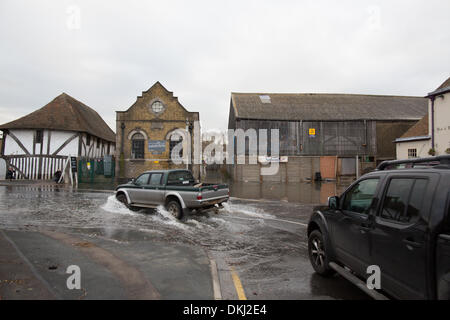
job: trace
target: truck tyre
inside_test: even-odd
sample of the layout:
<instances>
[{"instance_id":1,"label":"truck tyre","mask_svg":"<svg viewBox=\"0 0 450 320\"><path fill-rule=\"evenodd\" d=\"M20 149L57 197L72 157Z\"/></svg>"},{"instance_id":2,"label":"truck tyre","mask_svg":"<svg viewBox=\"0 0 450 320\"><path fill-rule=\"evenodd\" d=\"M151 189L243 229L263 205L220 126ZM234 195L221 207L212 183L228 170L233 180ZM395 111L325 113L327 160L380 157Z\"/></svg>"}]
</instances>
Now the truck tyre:
<instances>
[{"instance_id":1,"label":"truck tyre","mask_svg":"<svg viewBox=\"0 0 450 320\"><path fill-rule=\"evenodd\" d=\"M320 275L325 277L329 277L335 274L335 271L329 267L329 251L325 243L322 233L318 230L313 230L309 236L308 241L308 250L310 261L315 271Z\"/></svg>"},{"instance_id":2,"label":"truck tyre","mask_svg":"<svg viewBox=\"0 0 450 320\"><path fill-rule=\"evenodd\" d=\"M181 207L178 201L174 200L170 200L166 205L166 210L173 216L178 219L181 219L183 215L183 212Z\"/></svg>"},{"instance_id":3,"label":"truck tyre","mask_svg":"<svg viewBox=\"0 0 450 320\"><path fill-rule=\"evenodd\" d=\"M129 205L126 195L122 193L121 193L115 197L120 202L124 204L128 209L134 211L138 211L139 209L139 208Z\"/></svg>"}]
</instances>

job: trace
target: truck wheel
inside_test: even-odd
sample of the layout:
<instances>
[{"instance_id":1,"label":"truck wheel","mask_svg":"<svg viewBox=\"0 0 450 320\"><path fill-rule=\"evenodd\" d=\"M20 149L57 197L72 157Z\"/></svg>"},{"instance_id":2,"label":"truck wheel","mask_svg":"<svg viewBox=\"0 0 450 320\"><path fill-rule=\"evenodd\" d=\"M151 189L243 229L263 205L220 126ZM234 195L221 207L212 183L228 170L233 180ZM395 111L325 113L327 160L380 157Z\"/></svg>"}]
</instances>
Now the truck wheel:
<instances>
[{"instance_id":1,"label":"truck wheel","mask_svg":"<svg viewBox=\"0 0 450 320\"><path fill-rule=\"evenodd\" d=\"M308 249L310 261L314 269L318 274L322 276L327 277L334 275L335 271L329 267L329 253L325 245L322 233L318 230L314 230L309 236L308 241Z\"/></svg>"},{"instance_id":2,"label":"truck wheel","mask_svg":"<svg viewBox=\"0 0 450 320\"><path fill-rule=\"evenodd\" d=\"M125 194L122 193L118 195L117 194L116 198L119 202L123 203L127 208L133 211L138 211L139 209L139 208L129 205L127 198L125 195Z\"/></svg>"},{"instance_id":3,"label":"truck wheel","mask_svg":"<svg viewBox=\"0 0 450 320\"><path fill-rule=\"evenodd\" d=\"M126 198L125 194L122 193L118 195L117 194L116 199L120 202L124 204L124 205L128 207L129 205L128 206L127 196Z\"/></svg>"},{"instance_id":4,"label":"truck wheel","mask_svg":"<svg viewBox=\"0 0 450 320\"><path fill-rule=\"evenodd\" d=\"M166 206L166 210L173 216L178 219L181 219L183 215L183 212L181 207L178 201L172 200L173 201L169 201Z\"/></svg>"}]
</instances>

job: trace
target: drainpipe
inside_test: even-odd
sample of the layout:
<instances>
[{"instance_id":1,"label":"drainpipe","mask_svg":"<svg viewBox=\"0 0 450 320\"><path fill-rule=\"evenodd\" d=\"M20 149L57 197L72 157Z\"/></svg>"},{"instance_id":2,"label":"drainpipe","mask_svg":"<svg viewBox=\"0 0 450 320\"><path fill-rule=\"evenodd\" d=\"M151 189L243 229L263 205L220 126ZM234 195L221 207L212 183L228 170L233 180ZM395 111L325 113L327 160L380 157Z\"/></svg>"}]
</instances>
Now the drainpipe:
<instances>
[{"instance_id":1,"label":"drainpipe","mask_svg":"<svg viewBox=\"0 0 450 320\"><path fill-rule=\"evenodd\" d=\"M122 121L121 126L121 154L124 154L124 133L125 125Z\"/></svg>"},{"instance_id":2,"label":"drainpipe","mask_svg":"<svg viewBox=\"0 0 450 320\"><path fill-rule=\"evenodd\" d=\"M122 122L120 127L121 129L121 139L120 152L118 166L116 169L116 173L118 168L118 176L120 178L125 178L125 173L124 146L124 134L125 124L126 123Z\"/></svg>"},{"instance_id":3,"label":"drainpipe","mask_svg":"<svg viewBox=\"0 0 450 320\"><path fill-rule=\"evenodd\" d=\"M367 147L368 129L367 124L367 120L364 120L364 127L365 131L364 142L364 147Z\"/></svg>"},{"instance_id":4,"label":"drainpipe","mask_svg":"<svg viewBox=\"0 0 450 320\"><path fill-rule=\"evenodd\" d=\"M186 144L185 142L186 148L186 153L189 153L186 156L186 170L189 170L189 166L190 148L190 144L191 142L189 138L188 140L189 132L189 121L187 117L186 119Z\"/></svg>"},{"instance_id":5,"label":"drainpipe","mask_svg":"<svg viewBox=\"0 0 450 320\"><path fill-rule=\"evenodd\" d=\"M431 129L432 143L431 148L434 149L435 145L435 129L434 112L434 106L435 96L432 96L431 99Z\"/></svg>"},{"instance_id":6,"label":"drainpipe","mask_svg":"<svg viewBox=\"0 0 450 320\"><path fill-rule=\"evenodd\" d=\"M365 129L364 136L364 147L365 155L367 156L369 154L368 145L368 127L367 120L364 120L364 131Z\"/></svg>"}]
</instances>

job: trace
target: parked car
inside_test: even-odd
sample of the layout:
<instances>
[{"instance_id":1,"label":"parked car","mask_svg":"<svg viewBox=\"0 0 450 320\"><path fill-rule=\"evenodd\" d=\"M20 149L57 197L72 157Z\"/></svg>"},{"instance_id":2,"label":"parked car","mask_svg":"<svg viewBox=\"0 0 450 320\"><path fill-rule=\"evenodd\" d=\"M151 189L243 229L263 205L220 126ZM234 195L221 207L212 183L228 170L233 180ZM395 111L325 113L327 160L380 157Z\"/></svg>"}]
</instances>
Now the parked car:
<instances>
[{"instance_id":1,"label":"parked car","mask_svg":"<svg viewBox=\"0 0 450 320\"><path fill-rule=\"evenodd\" d=\"M224 184L210 184L200 183L195 180L191 172L187 170L159 170L157 171L148 171L143 173L138 177L125 184L119 185L116 189L116 198L121 202L131 209L140 208L155 208L162 205L176 218L181 219L184 213L192 209L201 210L205 210L220 207L229 199L229 192L228 185Z\"/></svg>"},{"instance_id":2,"label":"parked car","mask_svg":"<svg viewBox=\"0 0 450 320\"><path fill-rule=\"evenodd\" d=\"M322 276L330 276L337 272L350 280L355 279L356 284L374 297L380 297L379 293L391 298L404 299L450 299L450 156L440 156L428 158L382 162L376 170L363 176L355 182L339 197L329 197L328 206L316 207L310 219L307 230L309 257L314 270ZM368 290L364 281L369 277L366 269L372 265L379 266L381 273L381 291Z\"/></svg>"}]
</instances>

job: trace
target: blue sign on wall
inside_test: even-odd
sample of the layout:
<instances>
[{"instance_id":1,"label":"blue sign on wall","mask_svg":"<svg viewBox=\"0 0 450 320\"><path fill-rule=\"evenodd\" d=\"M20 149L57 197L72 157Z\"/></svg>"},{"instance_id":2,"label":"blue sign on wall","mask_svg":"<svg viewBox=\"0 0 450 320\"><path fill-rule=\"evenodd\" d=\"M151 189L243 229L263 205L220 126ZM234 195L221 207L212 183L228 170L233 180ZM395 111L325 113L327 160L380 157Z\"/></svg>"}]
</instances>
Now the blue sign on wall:
<instances>
[{"instance_id":1,"label":"blue sign on wall","mask_svg":"<svg viewBox=\"0 0 450 320\"><path fill-rule=\"evenodd\" d=\"M148 143L148 150L153 153L158 153L165 152L166 148L166 141L164 140L149 140Z\"/></svg>"}]
</instances>

